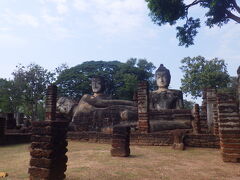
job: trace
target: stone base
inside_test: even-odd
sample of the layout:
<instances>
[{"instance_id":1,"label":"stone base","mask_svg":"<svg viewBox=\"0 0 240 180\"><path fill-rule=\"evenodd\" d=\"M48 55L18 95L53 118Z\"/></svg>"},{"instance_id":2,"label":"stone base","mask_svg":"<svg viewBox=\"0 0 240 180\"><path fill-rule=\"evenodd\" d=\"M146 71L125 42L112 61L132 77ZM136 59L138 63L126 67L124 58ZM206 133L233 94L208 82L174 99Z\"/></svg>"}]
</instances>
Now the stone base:
<instances>
[{"instance_id":1,"label":"stone base","mask_svg":"<svg viewBox=\"0 0 240 180\"><path fill-rule=\"evenodd\" d=\"M174 143L172 147L173 149L178 150L185 150L185 146L184 143Z\"/></svg>"},{"instance_id":2,"label":"stone base","mask_svg":"<svg viewBox=\"0 0 240 180\"><path fill-rule=\"evenodd\" d=\"M130 148L112 148L111 151L111 156L116 157L126 157L130 156Z\"/></svg>"},{"instance_id":3,"label":"stone base","mask_svg":"<svg viewBox=\"0 0 240 180\"><path fill-rule=\"evenodd\" d=\"M113 128L112 143L111 155L115 157L128 157L130 154L129 141L130 143L130 127L122 127L118 126Z\"/></svg>"}]
</instances>

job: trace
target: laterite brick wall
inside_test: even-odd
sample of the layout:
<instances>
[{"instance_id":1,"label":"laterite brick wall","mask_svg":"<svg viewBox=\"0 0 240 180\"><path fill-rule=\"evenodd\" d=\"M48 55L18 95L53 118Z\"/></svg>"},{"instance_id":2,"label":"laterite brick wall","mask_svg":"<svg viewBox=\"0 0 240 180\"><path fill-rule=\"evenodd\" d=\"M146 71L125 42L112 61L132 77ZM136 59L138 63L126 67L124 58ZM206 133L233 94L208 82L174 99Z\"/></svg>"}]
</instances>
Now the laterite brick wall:
<instances>
[{"instance_id":1,"label":"laterite brick wall","mask_svg":"<svg viewBox=\"0 0 240 180\"><path fill-rule=\"evenodd\" d=\"M228 162L240 162L240 122L239 109L238 104L234 95L226 94L218 94L218 112L219 128L220 142L223 160L223 161Z\"/></svg>"}]
</instances>

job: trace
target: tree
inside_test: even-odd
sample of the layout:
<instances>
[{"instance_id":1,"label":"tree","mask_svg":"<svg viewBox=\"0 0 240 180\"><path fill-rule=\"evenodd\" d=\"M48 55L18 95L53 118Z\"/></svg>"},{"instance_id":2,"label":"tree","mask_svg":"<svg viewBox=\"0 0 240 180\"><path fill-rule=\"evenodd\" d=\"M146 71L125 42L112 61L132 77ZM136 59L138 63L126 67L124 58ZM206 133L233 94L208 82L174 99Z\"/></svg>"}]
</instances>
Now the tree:
<instances>
[{"instance_id":1,"label":"tree","mask_svg":"<svg viewBox=\"0 0 240 180\"><path fill-rule=\"evenodd\" d=\"M100 75L107 78L106 79L107 93L111 93L112 90L114 85L113 84L113 74L118 71L119 71L119 66L120 62L116 61L105 62L103 61L88 61L81 64L65 70L61 72L57 78L56 84L58 85L60 95L63 96L70 97L76 99L80 99L84 94L91 93L90 80L91 77L95 75Z\"/></svg>"},{"instance_id":2,"label":"tree","mask_svg":"<svg viewBox=\"0 0 240 180\"><path fill-rule=\"evenodd\" d=\"M217 58L211 60L207 60L203 57L199 56L197 57L192 57L194 58L187 57L181 60L182 65L183 64L180 68L184 74L182 79L181 80L182 85L181 89L184 93L189 94L196 98L201 96L202 91L207 88L214 88L219 89L223 88L228 87L228 86L230 82L230 77L227 71L226 65L224 61L225 60L220 60Z\"/></svg>"},{"instance_id":3,"label":"tree","mask_svg":"<svg viewBox=\"0 0 240 180\"><path fill-rule=\"evenodd\" d=\"M137 84L138 82L143 81L149 81L150 83L150 88L153 84L153 75L152 71L156 68L155 67L152 63L146 61L148 60L144 59L141 59L137 60L136 58L132 58L126 61L126 63L122 63L118 72L116 72L115 77L115 84L113 96L116 98L127 99L132 100L134 92L136 92Z\"/></svg>"},{"instance_id":4,"label":"tree","mask_svg":"<svg viewBox=\"0 0 240 180\"><path fill-rule=\"evenodd\" d=\"M12 88L12 95L16 94L16 96L19 100L18 106L16 110L17 111L21 111L25 113L27 115L29 115L32 120L36 120L39 109L44 109L39 105L43 105L43 101L45 96L46 88L54 79L54 73L52 73L40 66L36 64L31 64L26 67L21 65L17 66L17 70L12 73L14 77L13 81L11 82L13 83Z\"/></svg>"},{"instance_id":5,"label":"tree","mask_svg":"<svg viewBox=\"0 0 240 180\"><path fill-rule=\"evenodd\" d=\"M195 102L183 99L185 100L183 100L184 108L185 109L193 109L194 105L195 104L197 104Z\"/></svg>"},{"instance_id":6,"label":"tree","mask_svg":"<svg viewBox=\"0 0 240 180\"><path fill-rule=\"evenodd\" d=\"M234 95L236 95L236 99L237 97L238 82L237 77L230 77L230 81L227 85L227 86L218 90L218 92L223 93L230 93Z\"/></svg>"},{"instance_id":7,"label":"tree","mask_svg":"<svg viewBox=\"0 0 240 180\"><path fill-rule=\"evenodd\" d=\"M134 91L137 86L137 82L143 80L149 80L153 77L152 70L155 68L152 63L148 62L144 59L138 59L133 58L124 63L117 61L88 61L76 66L66 70L62 71L58 77L56 82L59 87L60 95L70 97L76 99L80 99L82 95L91 93L90 78L95 75L99 75L105 77L106 83L106 93L117 99L119 98L124 99L132 99Z\"/></svg>"},{"instance_id":8,"label":"tree","mask_svg":"<svg viewBox=\"0 0 240 180\"><path fill-rule=\"evenodd\" d=\"M236 21L234 22L240 23L240 8L236 1L237 0L193 0L188 4L183 0L145 0L150 10L150 16L153 22L160 26L168 23L171 25L177 24L175 23L180 20L185 20L184 26L176 26L177 32L176 36L179 40L179 45L188 47L189 45L193 45L194 38L198 32L197 29L200 28L200 19L198 18L194 19L193 17L189 17L188 13L189 9L197 5L208 10L205 15L207 19L205 23L209 28L213 27L215 25L220 27L225 24L226 24L231 20Z\"/></svg>"},{"instance_id":9,"label":"tree","mask_svg":"<svg viewBox=\"0 0 240 180\"><path fill-rule=\"evenodd\" d=\"M11 82L5 79L0 78L0 95L1 93L0 100L0 112L13 112L13 108L14 109L12 105L10 96Z\"/></svg>"}]
</instances>

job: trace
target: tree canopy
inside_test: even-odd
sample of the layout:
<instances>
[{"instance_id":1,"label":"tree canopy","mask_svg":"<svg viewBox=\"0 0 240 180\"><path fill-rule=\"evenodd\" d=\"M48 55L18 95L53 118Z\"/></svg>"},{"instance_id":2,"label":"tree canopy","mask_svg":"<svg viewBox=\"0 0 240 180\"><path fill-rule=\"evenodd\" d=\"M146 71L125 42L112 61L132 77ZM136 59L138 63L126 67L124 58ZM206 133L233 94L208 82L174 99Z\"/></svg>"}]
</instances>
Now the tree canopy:
<instances>
[{"instance_id":1,"label":"tree canopy","mask_svg":"<svg viewBox=\"0 0 240 180\"><path fill-rule=\"evenodd\" d=\"M69 69L64 70L58 77L56 83L59 87L59 92L60 90L61 95L74 98L80 99L82 95L91 93L91 89L90 82L91 77L95 75L99 75L105 77L106 83L106 93L112 96L113 98L132 99L138 81L147 80L152 80L153 76L152 72L154 68L155 68L153 64L144 59L137 59L133 58L124 63L117 61L88 61L76 66Z\"/></svg>"},{"instance_id":2,"label":"tree canopy","mask_svg":"<svg viewBox=\"0 0 240 180\"><path fill-rule=\"evenodd\" d=\"M201 56L197 56L199 57L192 57L194 58L187 57L181 60L182 65L183 64L180 68L184 74L183 73L183 77L181 80L182 85L181 88L182 91L187 94L191 94L194 98L199 97L202 95L202 91L207 88L212 88L221 89L227 87L231 81L230 82L230 77L227 71L225 61L217 58L211 60L207 60L203 57Z\"/></svg>"},{"instance_id":3,"label":"tree canopy","mask_svg":"<svg viewBox=\"0 0 240 180\"><path fill-rule=\"evenodd\" d=\"M205 25L211 28L215 25L220 27L225 24L226 24L231 20L236 21L234 22L240 23L240 8L236 0L194 0L190 1L178 0L145 0L150 10L150 14L149 14L152 19L152 21L160 26L168 23L171 25L177 24L175 23L180 20L185 20L184 25L176 27L177 31L177 35L176 36L179 40L179 45L187 47L194 44L194 38L198 33L197 29L200 28L200 18L196 18L189 16L189 9L197 5L208 10L205 14L206 18Z\"/></svg>"},{"instance_id":4,"label":"tree canopy","mask_svg":"<svg viewBox=\"0 0 240 180\"><path fill-rule=\"evenodd\" d=\"M144 59L131 58L125 63L117 61L88 61L74 67L70 68L64 63L51 72L36 64L30 64L27 66L18 65L13 73L13 79L9 80L0 78L0 91L1 95L0 100L0 112L6 112L4 113L13 112L11 113L19 112L23 113L33 120L40 120L44 118L44 102L47 86L51 83L57 84L60 93L59 96L66 96L77 100L81 98L82 95L92 93L90 82L91 77L98 75L105 77L106 81L106 93L117 99L132 99L137 86L138 81L147 80L153 82L153 69L155 68L153 64Z\"/></svg>"},{"instance_id":5,"label":"tree canopy","mask_svg":"<svg viewBox=\"0 0 240 180\"><path fill-rule=\"evenodd\" d=\"M12 86L12 81L9 81L5 79L0 78L0 95L1 93L0 100L0 112L13 112L15 111L13 110L17 108L14 108L14 105L18 104L16 103L18 102L13 102L15 98L12 98L11 94Z\"/></svg>"},{"instance_id":6,"label":"tree canopy","mask_svg":"<svg viewBox=\"0 0 240 180\"><path fill-rule=\"evenodd\" d=\"M0 101L0 107L1 111L6 112L21 112L30 117L32 120L41 119L44 117L43 108L45 94L47 85L54 81L54 73L52 73L40 66L36 64L31 64L25 67L21 65L16 66L17 69L13 72L13 80L0 79L0 90L1 94Z\"/></svg>"}]
</instances>

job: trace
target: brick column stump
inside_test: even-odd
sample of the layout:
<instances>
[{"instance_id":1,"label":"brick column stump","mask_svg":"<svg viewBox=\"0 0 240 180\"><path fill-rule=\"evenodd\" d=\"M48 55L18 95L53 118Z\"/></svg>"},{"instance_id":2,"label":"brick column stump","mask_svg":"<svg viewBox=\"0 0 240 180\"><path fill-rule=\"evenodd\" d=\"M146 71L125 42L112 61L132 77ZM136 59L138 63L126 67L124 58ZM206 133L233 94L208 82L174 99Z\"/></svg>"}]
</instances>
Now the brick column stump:
<instances>
[{"instance_id":1,"label":"brick column stump","mask_svg":"<svg viewBox=\"0 0 240 180\"><path fill-rule=\"evenodd\" d=\"M208 132L207 119L207 95L206 88L203 92L202 99L202 104L200 110L200 133L202 134L206 134Z\"/></svg>"},{"instance_id":2,"label":"brick column stump","mask_svg":"<svg viewBox=\"0 0 240 180\"><path fill-rule=\"evenodd\" d=\"M172 131L173 139L173 143L172 148L176 150L183 150L185 149L184 138L186 136L186 132L185 130L177 129Z\"/></svg>"},{"instance_id":3,"label":"brick column stump","mask_svg":"<svg viewBox=\"0 0 240 180\"><path fill-rule=\"evenodd\" d=\"M217 99L218 97L218 110L219 130L220 141L221 151L222 157L224 162L240 162L240 120L238 107L236 99L234 95L224 94L218 94Z\"/></svg>"},{"instance_id":4,"label":"brick column stump","mask_svg":"<svg viewBox=\"0 0 240 180\"><path fill-rule=\"evenodd\" d=\"M149 118L149 96L148 83L146 82L142 82L138 84L138 93L137 97L138 101L138 128L140 133L149 133L150 129Z\"/></svg>"},{"instance_id":5,"label":"brick column stump","mask_svg":"<svg viewBox=\"0 0 240 180\"><path fill-rule=\"evenodd\" d=\"M32 141L31 146L30 154L31 156L29 172L31 180L36 180L40 179L47 180L54 180L56 179L61 180L65 178L65 173L67 166L66 164L68 159L65 154L67 151L67 144L66 138L68 122L58 121L44 121L42 122L33 122L32 125L33 127L32 132L33 134L31 138Z\"/></svg>"},{"instance_id":6,"label":"brick column stump","mask_svg":"<svg viewBox=\"0 0 240 180\"><path fill-rule=\"evenodd\" d=\"M115 157L128 157L130 154L130 147L129 149L130 141L130 127L126 127L117 126L113 127L112 142L112 144L111 155Z\"/></svg>"},{"instance_id":7,"label":"brick column stump","mask_svg":"<svg viewBox=\"0 0 240 180\"><path fill-rule=\"evenodd\" d=\"M207 120L208 128L208 132L212 134L217 134L219 133L214 131L218 130L218 123L214 121L217 121L216 117L215 119L213 118L217 116L217 115L215 116L214 113L217 113L216 107L217 109L216 103L217 105L216 89L207 89Z\"/></svg>"},{"instance_id":8,"label":"brick column stump","mask_svg":"<svg viewBox=\"0 0 240 180\"><path fill-rule=\"evenodd\" d=\"M200 132L200 116L199 105L197 104L195 104L192 111L192 116L193 114L194 120L192 121L193 133L195 134L199 134Z\"/></svg>"},{"instance_id":9,"label":"brick column stump","mask_svg":"<svg viewBox=\"0 0 240 180\"><path fill-rule=\"evenodd\" d=\"M46 105L45 120L55 120L56 118L56 110L57 94L57 86L53 85L50 85L47 90L46 101Z\"/></svg>"},{"instance_id":10,"label":"brick column stump","mask_svg":"<svg viewBox=\"0 0 240 180\"><path fill-rule=\"evenodd\" d=\"M32 135L31 140L32 140L30 152L31 157L30 162L29 172L30 176L30 180L61 180L65 179L65 172L67 168L66 164L68 159L66 155L67 149L67 144L66 138L68 127L68 121L56 120L56 109L57 87L53 85L48 87L47 93L45 121L35 122L32 123Z\"/></svg>"},{"instance_id":11,"label":"brick column stump","mask_svg":"<svg viewBox=\"0 0 240 180\"><path fill-rule=\"evenodd\" d=\"M6 124L6 119L1 117L0 118L0 137L3 137L5 133L5 129L6 127L5 128Z\"/></svg>"},{"instance_id":12,"label":"brick column stump","mask_svg":"<svg viewBox=\"0 0 240 180\"><path fill-rule=\"evenodd\" d=\"M238 97L239 109L239 113L240 111L240 66L239 66L237 71L238 79L237 78L238 83L238 87L237 92Z\"/></svg>"}]
</instances>

